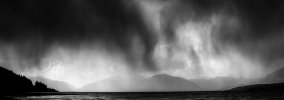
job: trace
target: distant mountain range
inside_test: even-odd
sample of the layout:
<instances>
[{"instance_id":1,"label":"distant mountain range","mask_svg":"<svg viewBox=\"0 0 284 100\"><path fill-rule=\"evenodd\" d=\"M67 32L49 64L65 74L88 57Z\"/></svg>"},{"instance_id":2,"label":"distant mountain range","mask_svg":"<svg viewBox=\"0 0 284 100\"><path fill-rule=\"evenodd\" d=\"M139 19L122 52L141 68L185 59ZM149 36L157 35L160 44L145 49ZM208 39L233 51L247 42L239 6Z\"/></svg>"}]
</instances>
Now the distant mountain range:
<instances>
[{"instance_id":1,"label":"distant mountain range","mask_svg":"<svg viewBox=\"0 0 284 100\"><path fill-rule=\"evenodd\" d=\"M32 82L32 81L27 78L24 76L15 74L15 73L6 69L2 67L0 67L0 80L1 78L0 87L0 92L3 93L14 93L31 92L57 92L57 90L49 88L44 84L40 82L35 82L34 86Z\"/></svg>"},{"instance_id":2,"label":"distant mountain range","mask_svg":"<svg viewBox=\"0 0 284 100\"><path fill-rule=\"evenodd\" d=\"M210 90L208 91L215 90L213 91L218 90L225 90L231 87L239 81L233 78L225 77L215 77L217 78L203 79L192 79L191 81L195 82L199 86L203 88L203 90Z\"/></svg>"},{"instance_id":3,"label":"distant mountain range","mask_svg":"<svg viewBox=\"0 0 284 100\"><path fill-rule=\"evenodd\" d=\"M81 88L81 91L114 91L112 92L121 91L126 91L124 92L131 91L200 91L201 89L200 87L193 82L190 81L185 79L164 74L159 74L148 78L144 78L139 76L133 75L135 76L125 77L121 76L113 77L103 80L102 80L98 82L92 83Z\"/></svg>"},{"instance_id":4,"label":"distant mountain range","mask_svg":"<svg viewBox=\"0 0 284 100\"><path fill-rule=\"evenodd\" d=\"M276 88L284 88L284 68L276 71L270 74L263 78L251 80L244 80L240 82L240 81L235 79L224 77L220 77L209 79L198 79L188 80L178 77L171 76L166 74L161 74L155 75L149 78L144 78L137 76L133 76L129 78L124 78L129 80L128 81L121 81L124 80L122 76L112 77L98 82L92 83L80 89L80 91L208 91L213 90L213 91L217 90L224 91L222 90L243 91L252 91L256 90L273 91L280 91L280 90Z\"/></svg>"},{"instance_id":5,"label":"distant mountain range","mask_svg":"<svg viewBox=\"0 0 284 100\"><path fill-rule=\"evenodd\" d=\"M122 76L116 76L101 80L87 85L79 89L75 89L66 82L47 79L46 78L38 77L30 78L35 82L34 86L31 80L22 75L18 75L4 68L0 67L0 71L1 75L0 76L1 80L0 85L0 92L53 92L57 91L66 92L78 91L87 92L105 92L109 91L116 92L129 92L134 91L132 92L163 91L199 91L218 90L241 91L284 91L284 68L278 70L270 74L263 78L254 80L249 82L240 82L232 78L220 77L209 79L199 79L187 80L183 78L171 76L166 74L160 74L147 78L142 77L138 75ZM47 84L48 86L44 85Z\"/></svg>"}]
</instances>

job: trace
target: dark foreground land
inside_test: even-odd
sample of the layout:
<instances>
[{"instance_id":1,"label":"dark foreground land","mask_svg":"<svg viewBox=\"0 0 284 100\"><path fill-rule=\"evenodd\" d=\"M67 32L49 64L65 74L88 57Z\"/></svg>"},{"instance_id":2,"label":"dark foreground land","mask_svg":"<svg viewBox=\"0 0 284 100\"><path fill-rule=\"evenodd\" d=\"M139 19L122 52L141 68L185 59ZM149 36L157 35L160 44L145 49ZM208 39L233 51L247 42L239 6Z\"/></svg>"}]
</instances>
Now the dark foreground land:
<instances>
[{"instance_id":1,"label":"dark foreground land","mask_svg":"<svg viewBox=\"0 0 284 100\"><path fill-rule=\"evenodd\" d=\"M26 77L22 75L17 74L0 66L0 80L1 78L0 87L0 93L2 94L13 93L18 92L16 93L31 92L57 92L57 90L50 88L47 87L44 83L38 82L33 83L33 82Z\"/></svg>"},{"instance_id":2,"label":"dark foreground land","mask_svg":"<svg viewBox=\"0 0 284 100\"><path fill-rule=\"evenodd\" d=\"M61 92L55 93L57 92L47 93L28 93L13 95L7 95L2 97L2 98L6 99L10 99L31 100L47 100L51 99L62 100L62 99L67 100L283 100L284 98L284 93L282 92L251 92L229 91L212 91L210 92L71 92L69 93L65 92Z\"/></svg>"}]
</instances>

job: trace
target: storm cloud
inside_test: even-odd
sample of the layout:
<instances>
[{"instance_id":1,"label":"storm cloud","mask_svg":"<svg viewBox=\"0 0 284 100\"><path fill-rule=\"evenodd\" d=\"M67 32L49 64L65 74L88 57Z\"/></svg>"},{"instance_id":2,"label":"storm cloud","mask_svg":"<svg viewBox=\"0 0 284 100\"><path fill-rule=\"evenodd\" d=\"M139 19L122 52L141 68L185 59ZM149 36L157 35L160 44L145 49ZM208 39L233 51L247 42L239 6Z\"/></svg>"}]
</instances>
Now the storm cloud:
<instances>
[{"instance_id":1,"label":"storm cloud","mask_svg":"<svg viewBox=\"0 0 284 100\"><path fill-rule=\"evenodd\" d=\"M284 18L284 3L280 0L273 1L267 0L250 0L246 1L234 0L176 0L172 1L166 0L62 0L48 0L44 1L34 0L19 1L13 0L8 1L0 1L0 10L1 14L0 21L0 65L6 68L19 72L25 72L34 69L42 71L49 70L47 67L52 66L50 70L54 73L58 71L55 66L75 67L73 71L84 68L89 71L88 67L98 73L120 73L115 70L126 68L131 73L139 74L139 72L152 73L165 73L189 79L191 78L228 76L249 78L252 74L251 71L256 70L261 74L283 67L284 33L283 32ZM60 75L67 71L61 71L59 76L45 76L50 78L61 79ZM117 66L109 69L104 69L106 66ZM77 81L71 79L66 82L72 82ZM81 77L74 75L74 77L80 79ZM92 67L96 68L100 66L98 70Z\"/></svg>"},{"instance_id":2,"label":"storm cloud","mask_svg":"<svg viewBox=\"0 0 284 100\"><path fill-rule=\"evenodd\" d=\"M143 23L138 13L135 8L133 10L127 7L122 1L116 0L77 1L75 0L55 1L42 1L30 0L28 1L1 1L1 10L2 14L1 19L1 44L6 45L6 44L11 45L14 49L18 59L25 61L36 66L40 62L42 57L48 52L52 45L57 44L66 46L74 49L78 48L82 44L91 44L94 42L99 42L110 48L115 48L123 52L131 60L132 55L128 55L131 49L130 47L133 37L138 37L142 42L145 47L145 55L142 60L147 63L148 69L153 70L157 69L150 63L149 56L154 43L155 39L149 32ZM20 66L23 67L31 67L30 65ZM3 48L8 48L4 46Z\"/></svg>"}]
</instances>

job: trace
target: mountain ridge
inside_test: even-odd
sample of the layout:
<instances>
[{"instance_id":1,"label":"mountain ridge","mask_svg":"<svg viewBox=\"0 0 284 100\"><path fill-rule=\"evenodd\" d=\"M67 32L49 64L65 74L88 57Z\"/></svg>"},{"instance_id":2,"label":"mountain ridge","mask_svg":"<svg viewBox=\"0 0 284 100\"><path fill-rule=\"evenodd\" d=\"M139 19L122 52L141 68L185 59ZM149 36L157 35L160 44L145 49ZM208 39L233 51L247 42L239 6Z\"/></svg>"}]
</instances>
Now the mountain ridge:
<instances>
[{"instance_id":1,"label":"mountain ridge","mask_svg":"<svg viewBox=\"0 0 284 100\"><path fill-rule=\"evenodd\" d=\"M252 92L284 92L284 83L273 83L271 84L255 84L251 85L241 86L227 90L230 91L237 91Z\"/></svg>"},{"instance_id":2,"label":"mountain ridge","mask_svg":"<svg viewBox=\"0 0 284 100\"><path fill-rule=\"evenodd\" d=\"M160 74L147 78L137 77L127 80L128 79L122 80L120 79L116 77L117 78L110 77L112 78L105 79L97 82L91 83L81 88L81 91L105 91L127 91L125 92L134 91L159 91L198 91L202 90L200 87L193 82L190 81L179 77L176 77L165 74Z\"/></svg>"}]
</instances>

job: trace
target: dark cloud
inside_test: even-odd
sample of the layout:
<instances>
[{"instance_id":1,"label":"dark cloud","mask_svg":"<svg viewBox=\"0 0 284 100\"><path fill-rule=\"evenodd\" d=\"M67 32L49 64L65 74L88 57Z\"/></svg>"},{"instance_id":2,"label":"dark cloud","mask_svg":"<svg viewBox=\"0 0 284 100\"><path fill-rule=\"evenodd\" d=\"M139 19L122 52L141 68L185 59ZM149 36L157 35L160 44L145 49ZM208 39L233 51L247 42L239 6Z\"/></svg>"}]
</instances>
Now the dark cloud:
<instances>
[{"instance_id":1,"label":"dark cloud","mask_svg":"<svg viewBox=\"0 0 284 100\"><path fill-rule=\"evenodd\" d=\"M235 0L234 2L239 13L240 18L242 18L243 25L241 29L234 35L230 36L226 39L231 39L231 41L242 49L246 52L246 54L257 57L267 64L267 65L264 66L268 66L276 60L284 59L283 58L283 53L280 51L283 51L284 44L283 43L284 35L283 31L284 19L284 2L280 0L270 1L272 0L261 0L263 1L255 0L241 1Z\"/></svg>"},{"instance_id":2,"label":"dark cloud","mask_svg":"<svg viewBox=\"0 0 284 100\"><path fill-rule=\"evenodd\" d=\"M99 41L107 46L113 47L120 50L126 55L130 65L135 65L133 59L136 55L131 54L132 42L133 37L137 37L141 40L142 44L145 48L145 53L142 58L146 68L150 70L157 70L154 63L151 59L152 53L157 41L155 36L150 29L147 28L142 19L139 10L133 6L128 5L122 0L86 0L82 1L78 0L47 0L43 1L35 0L18 1L14 0L0 1L0 10L1 14L0 21L0 38L1 44L10 44L14 45L18 54L20 59L29 59L33 64L38 64L42 58L54 43L58 43L61 45L66 45L75 48L81 44L88 42ZM172 11L168 9L165 12L167 26L164 27L168 40L174 39L174 29L172 29L173 20L180 19L180 16L184 16L193 12L197 12L194 18L198 19L211 14L223 8L230 9L225 13L232 14L240 18L243 26L238 30L230 30L227 28L221 29L223 33L218 38L220 43L236 45L245 52L253 52L266 60L281 59L282 52L284 45L281 40L284 38L278 38L284 36L282 28L284 23L284 3L280 0L276 1L266 0L230 0L219 0L215 1L209 0L181 0L182 4ZM267 48L264 50L249 50L252 48L263 48L261 47ZM274 41L272 40L277 37L278 41ZM229 32L234 34L225 34ZM275 46L269 46L273 44Z\"/></svg>"},{"instance_id":3,"label":"dark cloud","mask_svg":"<svg viewBox=\"0 0 284 100\"><path fill-rule=\"evenodd\" d=\"M238 8L241 12L242 13L242 17L244 17L246 22L250 25L252 32L250 32L250 36L258 39L259 38L264 38L268 37L272 35L276 35L280 32L277 32L277 30L282 29L284 20L283 21L284 13L284 7L283 9L284 2L280 0L273 1L267 0L257 1L259 0L251 0L247 1L236 1L236 4Z\"/></svg>"},{"instance_id":4,"label":"dark cloud","mask_svg":"<svg viewBox=\"0 0 284 100\"><path fill-rule=\"evenodd\" d=\"M136 8L129 9L122 0L87 0L83 1L75 0L64 0L60 1L54 0L43 1L33 0L21 1L11 0L9 1L1 1L1 9L0 7L1 16L0 20L1 22L0 39L2 44L6 44L10 43L15 46L20 59L30 59L32 63L37 64L39 63L41 58L46 54L52 44L57 43L61 45L67 45L73 48L86 42L98 41L108 46L117 48L124 52L129 58L130 61L132 55L128 55L130 50L131 42L133 37L136 36L140 38L145 48L146 53L143 60L149 67L152 71L154 66L149 58L151 54L151 50L153 46L154 39L144 25L140 17Z\"/></svg>"}]
</instances>

